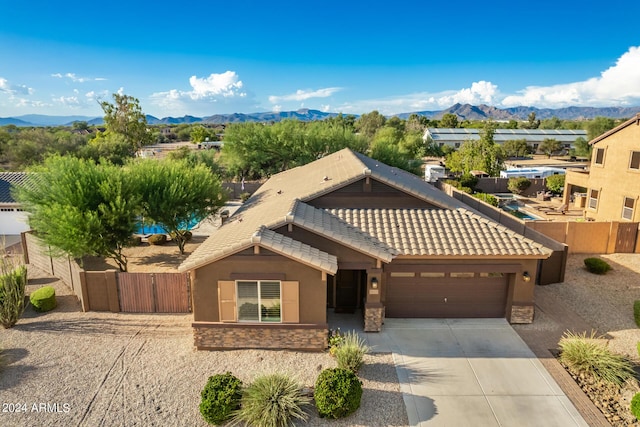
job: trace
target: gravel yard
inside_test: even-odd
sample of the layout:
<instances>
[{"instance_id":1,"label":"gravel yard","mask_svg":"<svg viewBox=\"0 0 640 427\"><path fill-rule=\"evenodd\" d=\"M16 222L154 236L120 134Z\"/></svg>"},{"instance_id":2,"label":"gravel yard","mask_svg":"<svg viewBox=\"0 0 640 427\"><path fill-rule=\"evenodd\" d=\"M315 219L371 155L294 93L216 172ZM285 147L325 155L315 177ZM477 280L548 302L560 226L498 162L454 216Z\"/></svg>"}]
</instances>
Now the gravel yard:
<instances>
[{"instance_id":1,"label":"gravel yard","mask_svg":"<svg viewBox=\"0 0 640 427\"><path fill-rule=\"evenodd\" d=\"M192 344L191 315L150 315L99 313L82 313L74 297L64 284L40 274L31 266L29 292L46 284L55 286L59 306L52 312L40 314L29 309L14 328L0 331L0 344L9 363L0 374L0 425L4 427L17 426L207 426L198 410L201 391L210 375L229 371L248 383L256 376L276 372L288 373L305 386L312 386L322 368L335 367L335 361L326 353L311 353L254 350L217 352L195 351ZM406 426L407 418L391 354L370 354L359 375L363 383L362 407L346 419L327 421L319 418L311 406L309 423L299 425L366 426Z\"/></svg>"}]
</instances>

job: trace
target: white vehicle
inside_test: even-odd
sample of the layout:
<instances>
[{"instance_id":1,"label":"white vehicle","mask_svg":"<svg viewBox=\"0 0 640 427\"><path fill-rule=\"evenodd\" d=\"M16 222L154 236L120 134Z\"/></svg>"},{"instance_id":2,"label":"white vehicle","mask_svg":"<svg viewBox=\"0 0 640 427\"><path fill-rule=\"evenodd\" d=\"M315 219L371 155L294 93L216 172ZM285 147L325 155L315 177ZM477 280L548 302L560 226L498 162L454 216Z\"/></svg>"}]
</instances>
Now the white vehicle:
<instances>
[{"instance_id":1,"label":"white vehicle","mask_svg":"<svg viewBox=\"0 0 640 427\"><path fill-rule=\"evenodd\" d=\"M425 181L430 182L435 182L439 179L447 177L445 167L439 165L429 164L425 166Z\"/></svg>"},{"instance_id":2,"label":"white vehicle","mask_svg":"<svg viewBox=\"0 0 640 427\"><path fill-rule=\"evenodd\" d=\"M547 167L539 167L535 168L520 168L508 169L500 172L500 177L502 178L523 177L532 179L541 178L545 178L553 175L564 174L567 172L563 169L559 168Z\"/></svg>"}]
</instances>

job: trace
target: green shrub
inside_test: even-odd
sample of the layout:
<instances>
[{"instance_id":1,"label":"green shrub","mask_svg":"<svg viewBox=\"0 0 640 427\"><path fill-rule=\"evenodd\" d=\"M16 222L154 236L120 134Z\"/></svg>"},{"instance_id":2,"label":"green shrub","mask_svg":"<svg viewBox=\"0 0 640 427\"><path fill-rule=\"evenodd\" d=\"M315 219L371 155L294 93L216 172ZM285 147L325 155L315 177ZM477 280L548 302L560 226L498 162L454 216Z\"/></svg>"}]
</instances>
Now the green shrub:
<instances>
[{"instance_id":1,"label":"green shrub","mask_svg":"<svg viewBox=\"0 0 640 427\"><path fill-rule=\"evenodd\" d=\"M599 258L587 258L583 260L588 271L595 274L606 274L610 269L611 271L611 266L605 261Z\"/></svg>"},{"instance_id":2,"label":"green shrub","mask_svg":"<svg viewBox=\"0 0 640 427\"><path fill-rule=\"evenodd\" d=\"M513 177L508 180L507 188L513 193L518 194L522 194L531 186L531 182L528 178L524 177Z\"/></svg>"},{"instance_id":3,"label":"green shrub","mask_svg":"<svg viewBox=\"0 0 640 427\"><path fill-rule=\"evenodd\" d=\"M592 375L598 380L620 386L635 373L632 365L629 360L622 355L612 352L606 347L595 341L597 338L593 332L589 337L586 333L580 334L576 334L569 332L565 332L559 343L560 351L560 361L568 367L571 372L577 375L582 374Z\"/></svg>"},{"instance_id":4,"label":"green shrub","mask_svg":"<svg viewBox=\"0 0 640 427\"><path fill-rule=\"evenodd\" d=\"M332 356L334 356L339 346L343 343L344 339L344 335L338 327L336 330L328 330L328 339L329 351Z\"/></svg>"},{"instance_id":5,"label":"green shrub","mask_svg":"<svg viewBox=\"0 0 640 427\"><path fill-rule=\"evenodd\" d=\"M164 234L154 234L148 237L148 243L151 245L162 245L166 243L167 241L167 236Z\"/></svg>"},{"instance_id":6,"label":"green shrub","mask_svg":"<svg viewBox=\"0 0 640 427\"><path fill-rule=\"evenodd\" d=\"M459 180L460 183L460 187L467 187L471 189L471 190L475 190L475 188L478 182L478 178L470 173L466 173L461 176Z\"/></svg>"},{"instance_id":7,"label":"green shrub","mask_svg":"<svg viewBox=\"0 0 640 427\"><path fill-rule=\"evenodd\" d=\"M473 196L495 207L499 207L499 203L498 200L494 195L486 193L477 193L473 195Z\"/></svg>"},{"instance_id":8,"label":"green shrub","mask_svg":"<svg viewBox=\"0 0 640 427\"><path fill-rule=\"evenodd\" d=\"M230 418L233 411L237 410L240 406L242 386L242 382L236 377L229 372L223 374L219 374L209 377L208 381L201 393L202 398L199 407L200 412L205 420L210 424L219 425L226 421Z\"/></svg>"},{"instance_id":9,"label":"green shrub","mask_svg":"<svg viewBox=\"0 0 640 427\"><path fill-rule=\"evenodd\" d=\"M282 374L271 374L256 378L252 384L243 391L240 409L233 414L233 425L243 424L259 427L283 427L293 425L293 419L307 420L307 415L302 408L311 401L308 397L302 395L299 385L287 376Z\"/></svg>"},{"instance_id":10,"label":"green shrub","mask_svg":"<svg viewBox=\"0 0 640 427\"><path fill-rule=\"evenodd\" d=\"M180 234L182 235L185 242L187 242L191 240L193 236L192 232L188 230L180 230ZM172 232L171 231L170 236L172 240L176 240L177 235L176 234L175 232Z\"/></svg>"},{"instance_id":11,"label":"green shrub","mask_svg":"<svg viewBox=\"0 0 640 427\"><path fill-rule=\"evenodd\" d=\"M636 393L632 399L631 402L630 408L632 413L636 418L636 419L640 420L640 393Z\"/></svg>"},{"instance_id":12,"label":"green shrub","mask_svg":"<svg viewBox=\"0 0 640 427\"><path fill-rule=\"evenodd\" d=\"M558 174L556 175L551 175L545 179L545 185L547 189L556 194L560 194L563 192L565 180L565 174Z\"/></svg>"},{"instance_id":13,"label":"green shrub","mask_svg":"<svg viewBox=\"0 0 640 427\"><path fill-rule=\"evenodd\" d=\"M0 287L2 290L2 299L0 305L0 323L5 328L10 328L15 325L24 312L25 306L25 288L27 281L27 270L24 265L16 267L12 269L3 258L0 262Z\"/></svg>"},{"instance_id":14,"label":"green shrub","mask_svg":"<svg viewBox=\"0 0 640 427\"><path fill-rule=\"evenodd\" d=\"M633 312L634 310L634 319L637 326L640 327L640 300L636 300L635 302L634 300Z\"/></svg>"},{"instance_id":15,"label":"green shrub","mask_svg":"<svg viewBox=\"0 0 640 427\"><path fill-rule=\"evenodd\" d=\"M360 405L362 393L362 384L354 372L340 368L332 368L323 370L318 377L315 384L314 397L320 417L337 418L345 417L356 411Z\"/></svg>"},{"instance_id":16,"label":"green shrub","mask_svg":"<svg viewBox=\"0 0 640 427\"><path fill-rule=\"evenodd\" d=\"M335 352L335 356L337 361L338 367L344 369L357 373L363 363L364 355L369 352L370 348L365 343L363 339L354 331L349 331L344 336L342 343L339 344Z\"/></svg>"},{"instance_id":17,"label":"green shrub","mask_svg":"<svg viewBox=\"0 0 640 427\"><path fill-rule=\"evenodd\" d=\"M30 296L30 301L35 310L39 312L46 312L54 309L57 305L55 295L55 289L51 286L44 286L32 292Z\"/></svg>"}]
</instances>

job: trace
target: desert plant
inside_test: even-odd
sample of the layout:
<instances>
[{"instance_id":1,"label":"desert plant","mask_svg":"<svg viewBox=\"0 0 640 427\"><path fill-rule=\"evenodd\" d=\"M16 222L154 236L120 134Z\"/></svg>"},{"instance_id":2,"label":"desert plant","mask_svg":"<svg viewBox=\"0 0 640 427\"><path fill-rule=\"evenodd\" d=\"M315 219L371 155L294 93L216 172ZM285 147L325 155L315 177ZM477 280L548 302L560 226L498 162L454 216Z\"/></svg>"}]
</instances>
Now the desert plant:
<instances>
[{"instance_id":1,"label":"desert plant","mask_svg":"<svg viewBox=\"0 0 640 427\"><path fill-rule=\"evenodd\" d=\"M513 193L518 194L522 194L531 186L531 182L528 178L524 177L513 177L508 180L507 188Z\"/></svg>"},{"instance_id":2,"label":"desert plant","mask_svg":"<svg viewBox=\"0 0 640 427\"><path fill-rule=\"evenodd\" d=\"M10 328L14 326L22 315L25 308L25 288L27 281L27 273L26 266L22 265L15 266L8 258L2 257L0 260L0 287L2 290L2 299L0 305L0 323L5 328Z\"/></svg>"},{"instance_id":3,"label":"desert plant","mask_svg":"<svg viewBox=\"0 0 640 427\"><path fill-rule=\"evenodd\" d=\"M603 345L596 341L599 339L593 331L588 337L586 333L581 334L577 334L567 331L563 335L559 343L560 352L560 360L573 374L586 374L591 375L596 379L608 383L620 386L628 379L632 377L635 372L632 365L628 359L622 355L613 352Z\"/></svg>"},{"instance_id":4,"label":"desert plant","mask_svg":"<svg viewBox=\"0 0 640 427\"><path fill-rule=\"evenodd\" d=\"M633 308L634 314L634 319L637 326L640 327L640 300L636 300L635 299Z\"/></svg>"},{"instance_id":5,"label":"desert plant","mask_svg":"<svg viewBox=\"0 0 640 427\"><path fill-rule=\"evenodd\" d=\"M464 173L459 179L460 187L467 187L471 189L471 190L475 190L475 188L477 184L479 179L475 176L469 173Z\"/></svg>"},{"instance_id":6,"label":"desert plant","mask_svg":"<svg viewBox=\"0 0 640 427\"><path fill-rule=\"evenodd\" d=\"M32 292L30 296L30 301L35 310L39 312L46 312L54 309L57 305L55 297L55 289L51 286L44 286Z\"/></svg>"},{"instance_id":7,"label":"desert plant","mask_svg":"<svg viewBox=\"0 0 640 427\"><path fill-rule=\"evenodd\" d=\"M127 243L128 248L129 247L133 247L141 245L142 240L141 236L131 236Z\"/></svg>"},{"instance_id":8,"label":"desert plant","mask_svg":"<svg viewBox=\"0 0 640 427\"><path fill-rule=\"evenodd\" d=\"M202 398L199 407L200 412L203 417L209 424L218 425L228 420L231 416L232 412L239 408L241 399L242 383L239 379L229 372L223 374L219 374L209 377L208 381L201 393Z\"/></svg>"},{"instance_id":9,"label":"desert plant","mask_svg":"<svg viewBox=\"0 0 640 427\"><path fill-rule=\"evenodd\" d=\"M559 174L555 175L551 175L545 179L545 185L547 189L556 194L560 194L564 191L565 175L563 174Z\"/></svg>"},{"instance_id":10,"label":"desert plant","mask_svg":"<svg viewBox=\"0 0 640 427\"><path fill-rule=\"evenodd\" d=\"M499 202L498 200L494 195L486 193L474 193L473 196L495 207L499 207Z\"/></svg>"},{"instance_id":11,"label":"desert plant","mask_svg":"<svg viewBox=\"0 0 640 427\"><path fill-rule=\"evenodd\" d=\"M192 239L193 235L191 231L189 230L180 230L179 232L185 242L189 242ZM177 232L172 232L171 231L170 236L172 240L176 240L177 236Z\"/></svg>"},{"instance_id":12,"label":"desert plant","mask_svg":"<svg viewBox=\"0 0 640 427\"><path fill-rule=\"evenodd\" d=\"M592 257L584 259L584 263L588 271L595 274L606 274L610 269L611 271L611 266L605 261L599 258Z\"/></svg>"},{"instance_id":13,"label":"desert plant","mask_svg":"<svg viewBox=\"0 0 640 427\"><path fill-rule=\"evenodd\" d=\"M242 392L241 407L233 415L232 425L244 424L259 427L278 427L293 426L293 419L307 420L307 416L303 409L311 400L302 394L299 386L294 380L283 374L269 374L257 378Z\"/></svg>"},{"instance_id":14,"label":"desert plant","mask_svg":"<svg viewBox=\"0 0 640 427\"><path fill-rule=\"evenodd\" d=\"M364 340L354 331L349 331L344 336L342 343L337 348L335 355L337 362L339 368L345 369L357 373L363 363L364 355L369 352L370 348L366 345Z\"/></svg>"},{"instance_id":15,"label":"desert plant","mask_svg":"<svg viewBox=\"0 0 640 427\"><path fill-rule=\"evenodd\" d=\"M640 393L636 393L633 397L631 401L630 409L632 413L636 418L636 419L640 420Z\"/></svg>"},{"instance_id":16,"label":"desert plant","mask_svg":"<svg viewBox=\"0 0 640 427\"><path fill-rule=\"evenodd\" d=\"M334 356L339 346L343 343L344 339L344 335L338 327L336 330L329 329L328 334L328 341L329 351L332 356Z\"/></svg>"},{"instance_id":17,"label":"desert plant","mask_svg":"<svg viewBox=\"0 0 640 427\"><path fill-rule=\"evenodd\" d=\"M322 371L318 377L315 384L314 397L320 417L337 418L345 417L356 411L360 405L362 393L362 384L354 372L340 368L330 368Z\"/></svg>"},{"instance_id":18,"label":"desert plant","mask_svg":"<svg viewBox=\"0 0 640 427\"><path fill-rule=\"evenodd\" d=\"M167 236L164 234L154 234L148 237L148 243L151 245L162 245L166 243L167 241Z\"/></svg>"}]
</instances>

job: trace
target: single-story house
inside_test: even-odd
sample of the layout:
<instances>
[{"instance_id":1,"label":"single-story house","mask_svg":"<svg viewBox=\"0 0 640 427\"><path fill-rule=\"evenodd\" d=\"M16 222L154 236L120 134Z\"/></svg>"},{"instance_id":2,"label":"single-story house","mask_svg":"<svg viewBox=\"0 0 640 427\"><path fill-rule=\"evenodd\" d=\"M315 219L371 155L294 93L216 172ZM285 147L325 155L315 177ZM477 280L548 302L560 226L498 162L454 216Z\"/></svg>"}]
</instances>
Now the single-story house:
<instances>
[{"instance_id":1,"label":"single-story house","mask_svg":"<svg viewBox=\"0 0 640 427\"><path fill-rule=\"evenodd\" d=\"M233 216L194 251L178 269L190 273L195 345L200 349L241 348L281 348L319 350L327 346L327 310L362 313L365 331L381 331L385 317L505 318L514 323L530 323L533 319L534 289L539 261L550 256L551 250L485 217L416 176L348 149L343 149L311 163L274 175L261 186Z\"/></svg>"}]
</instances>

